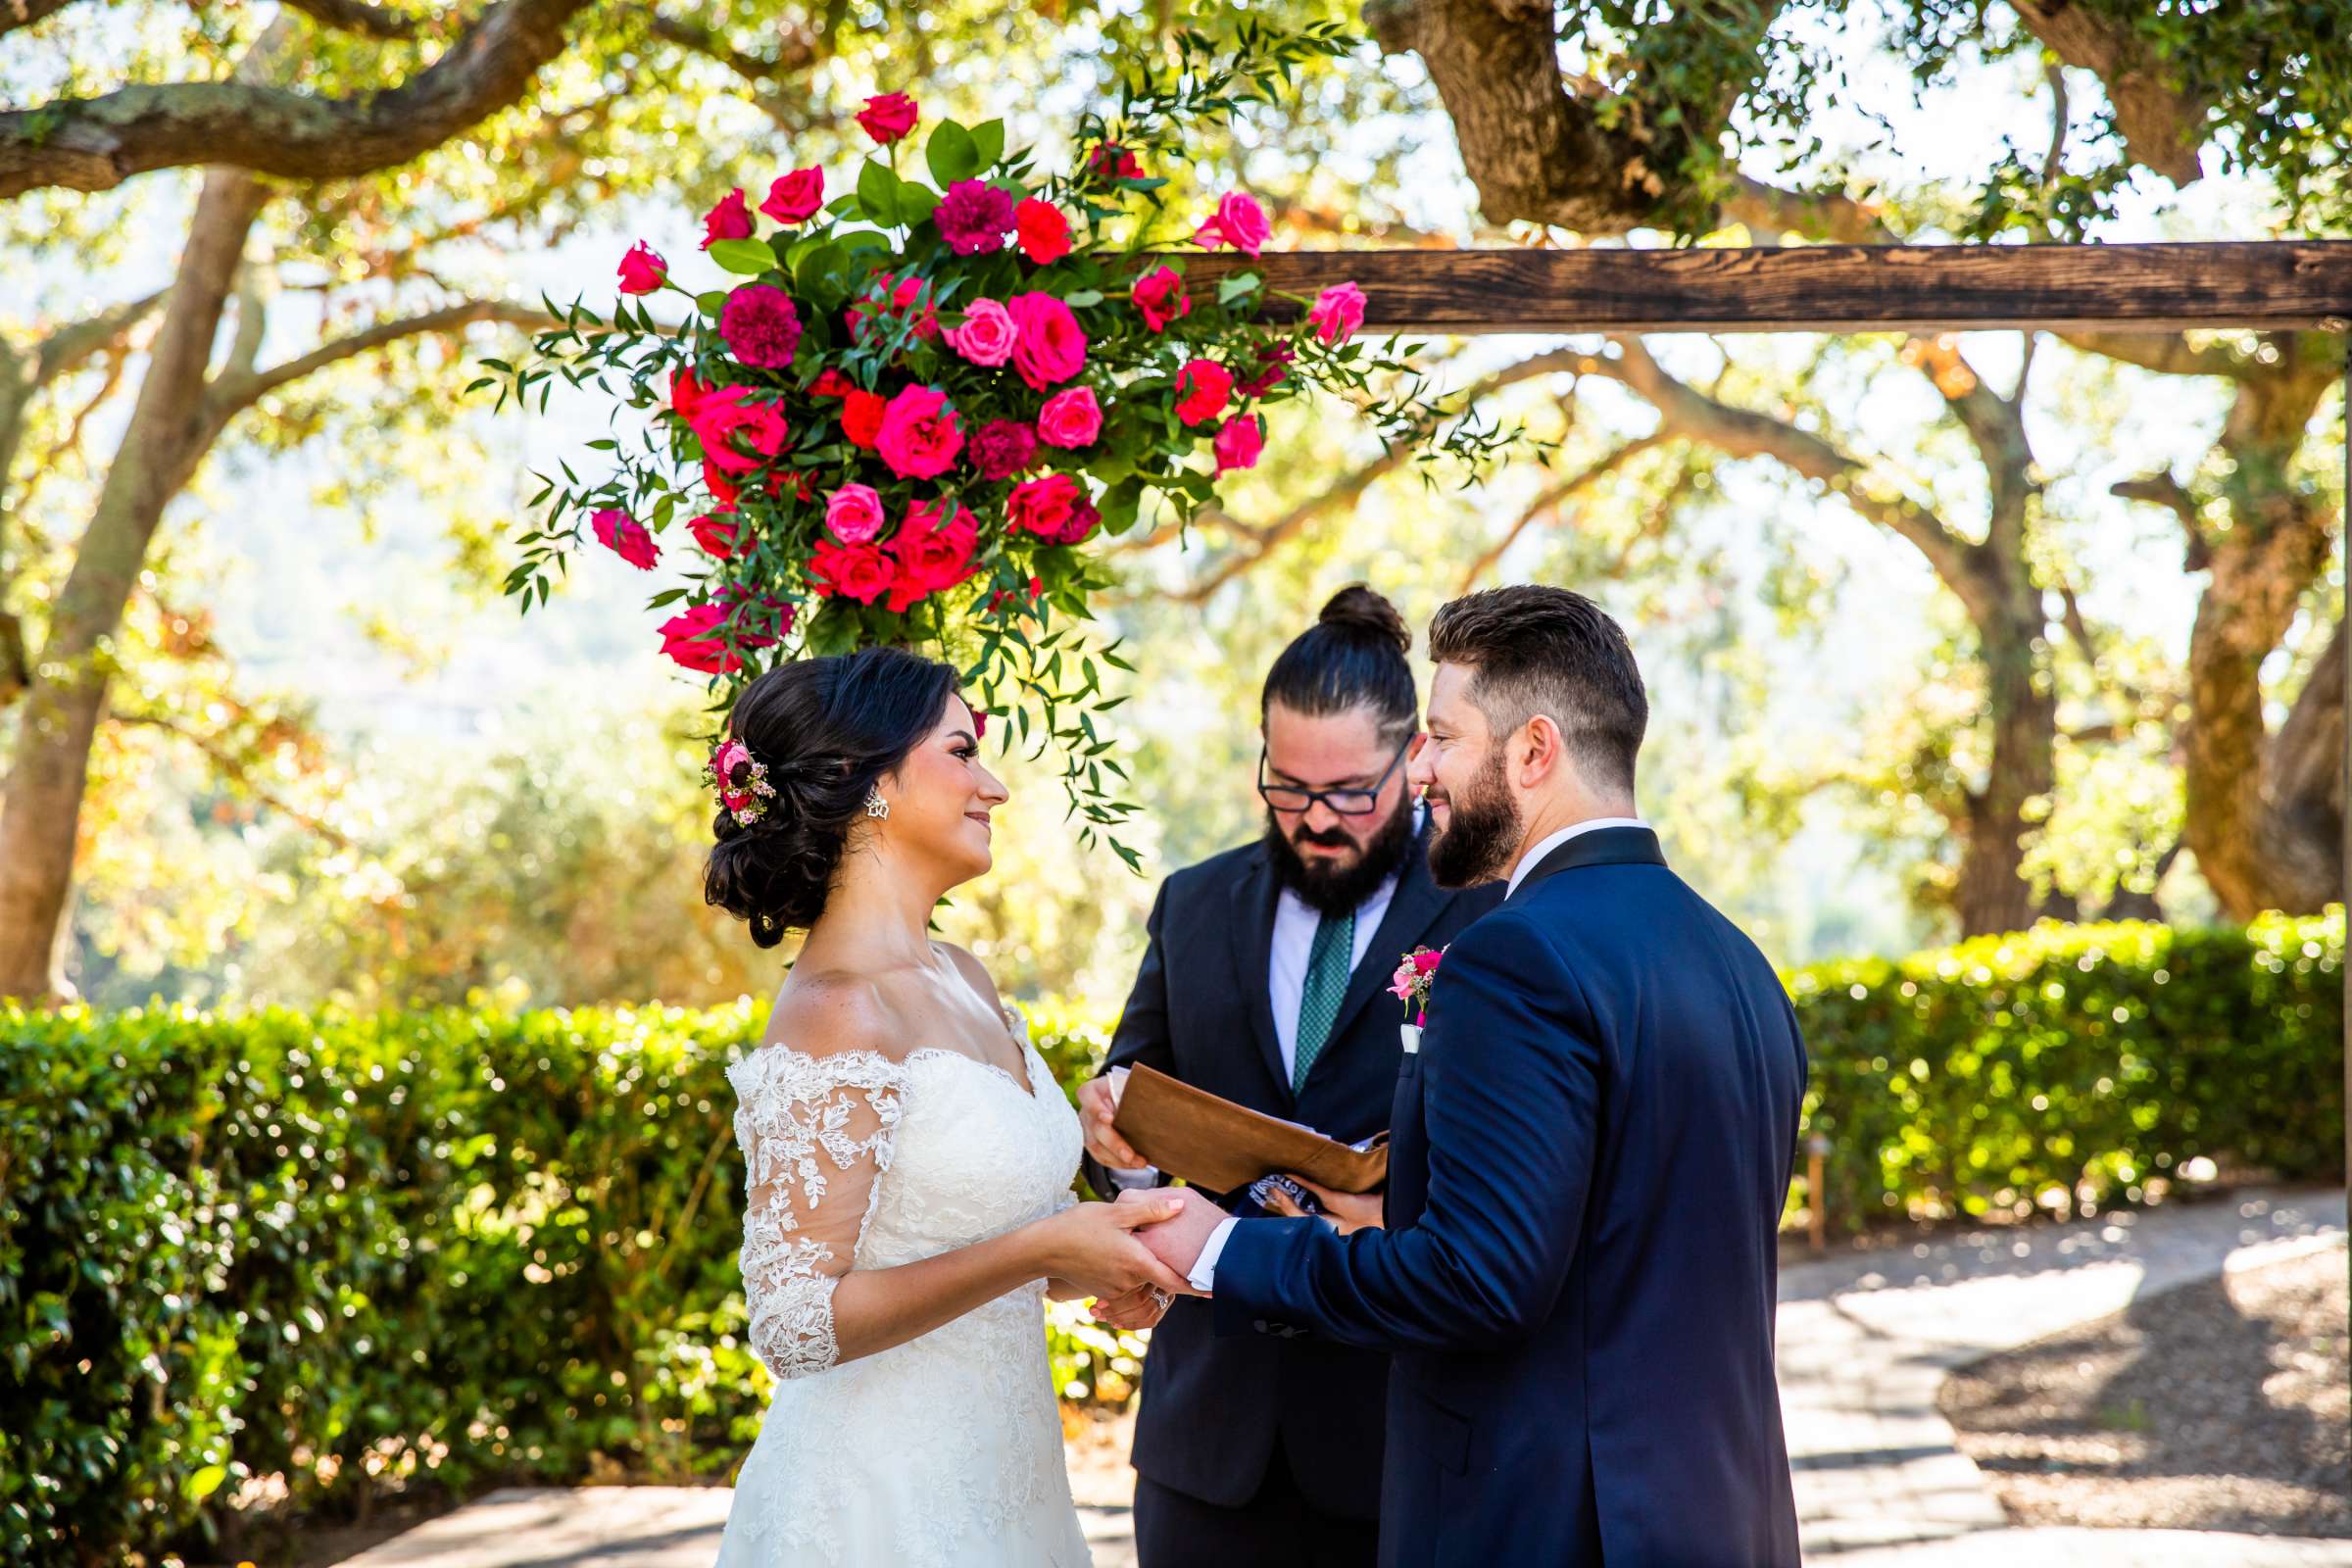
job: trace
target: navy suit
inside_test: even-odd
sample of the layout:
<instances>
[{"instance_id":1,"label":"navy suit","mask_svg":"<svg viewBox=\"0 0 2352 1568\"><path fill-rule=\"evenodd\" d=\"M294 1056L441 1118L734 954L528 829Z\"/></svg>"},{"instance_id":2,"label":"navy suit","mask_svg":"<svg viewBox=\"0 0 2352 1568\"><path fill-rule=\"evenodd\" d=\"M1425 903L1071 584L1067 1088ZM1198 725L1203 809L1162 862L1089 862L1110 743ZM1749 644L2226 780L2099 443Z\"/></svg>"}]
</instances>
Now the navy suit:
<instances>
[{"instance_id":1,"label":"navy suit","mask_svg":"<svg viewBox=\"0 0 2352 1568\"><path fill-rule=\"evenodd\" d=\"M1807 1064L1792 1010L1772 967L1748 939L1667 869L1650 831L1620 826L1591 831L1554 848L1502 906L1456 937L1437 976L1422 1052L1405 1059L1394 1108L1386 1228L1341 1238L1318 1220L1239 1225L1213 1267L1217 1331L1255 1338L1300 1332L1393 1354L1380 1548L1383 1565L1533 1563L1636 1568L1796 1568L1798 1541L1773 1362L1778 1223L1790 1174Z\"/></svg>"},{"instance_id":2,"label":"navy suit","mask_svg":"<svg viewBox=\"0 0 2352 1568\"><path fill-rule=\"evenodd\" d=\"M1400 1060L1403 1005L1383 992L1402 954L1420 945L1440 947L1499 903L1500 888L1445 891L1428 874L1425 830L1405 858L1387 911L1351 976L1326 1046L1296 1096L1284 1068L1269 996L1268 971L1279 881L1263 841L1225 852L1165 879L1149 917L1147 951L1107 1053L1105 1068L1143 1063L1236 1102L1352 1143L1388 1128ZM1370 1523L1378 1513L1387 1355L1334 1342L1218 1339L1205 1301L1180 1298L1154 1330L1145 1367L1132 1461L1145 1482L1177 1494L1156 1511L1138 1495L1138 1544L1144 1564L1199 1562L1204 1550L1223 1548L1225 1563L1255 1560L1234 1537L1253 1530L1249 1518L1221 1517L1222 1542L1197 1539L1204 1527L1183 1498L1227 1510L1250 1508L1271 1489L1304 1507L1269 1508L1266 1533L1281 1534L1302 1512ZM1296 1563L1313 1560L1312 1545L1284 1538L1263 1543L1270 1558ZM1116 1191L1091 1158L1086 1173L1099 1194ZM1166 1541L1155 1539L1155 1514L1166 1519Z\"/></svg>"}]
</instances>

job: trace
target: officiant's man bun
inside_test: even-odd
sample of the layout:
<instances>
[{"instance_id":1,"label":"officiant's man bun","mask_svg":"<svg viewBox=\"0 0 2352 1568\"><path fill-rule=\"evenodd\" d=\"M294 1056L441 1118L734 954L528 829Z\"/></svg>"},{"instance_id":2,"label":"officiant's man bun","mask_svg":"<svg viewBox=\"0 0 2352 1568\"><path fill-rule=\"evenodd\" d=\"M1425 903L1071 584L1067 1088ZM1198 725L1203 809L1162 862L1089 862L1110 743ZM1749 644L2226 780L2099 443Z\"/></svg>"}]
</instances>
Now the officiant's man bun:
<instances>
[{"instance_id":1,"label":"officiant's man bun","mask_svg":"<svg viewBox=\"0 0 2352 1568\"><path fill-rule=\"evenodd\" d=\"M777 792L768 809L747 826L721 808L713 821L716 840L706 867L706 901L746 920L758 947L775 947L790 929L807 929L820 916L852 828L864 818L868 794L933 732L957 685L955 667L894 648L868 648L856 653L796 661L760 675L744 689L729 716L729 732L752 751Z\"/></svg>"},{"instance_id":2,"label":"officiant's man bun","mask_svg":"<svg viewBox=\"0 0 2352 1568\"><path fill-rule=\"evenodd\" d=\"M1270 707L1277 702L1300 714L1316 716L1338 713L1368 705L1386 741L1396 745L1418 727L1416 687L1408 660L1412 634L1399 613L1385 598L1360 583L1341 590L1323 607L1316 624L1292 641L1269 669L1261 696L1261 725Z\"/></svg>"},{"instance_id":3,"label":"officiant's man bun","mask_svg":"<svg viewBox=\"0 0 2352 1568\"><path fill-rule=\"evenodd\" d=\"M1633 791L1637 756L1646 728L1647 707L1644 689L1630 643L1619 625L1591 599L1563 588L1530 583L1483 591L1450 602L1440 610L1429 628L1429 652L1433 662L1467 665L1476 672L1466 691L1498 742L1540 711L1553 718L1578 768L1592 785Z\"/></svg>"}]
</instances>

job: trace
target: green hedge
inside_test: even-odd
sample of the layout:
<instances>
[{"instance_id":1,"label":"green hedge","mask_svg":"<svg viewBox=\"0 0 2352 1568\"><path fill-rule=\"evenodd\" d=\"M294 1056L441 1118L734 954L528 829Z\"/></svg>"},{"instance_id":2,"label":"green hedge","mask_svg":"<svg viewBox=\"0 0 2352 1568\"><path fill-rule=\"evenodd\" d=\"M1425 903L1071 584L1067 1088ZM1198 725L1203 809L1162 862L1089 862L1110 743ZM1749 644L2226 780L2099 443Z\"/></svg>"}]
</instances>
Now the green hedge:
<instances>
[{"instance_id":1,"label":"green hedge","mask_svg":"<svg viewBox=\"0 0 2352 1568\"><path fill-rule=\"evenodd\" d=\"M378 1016L0 1010L0 1563L105 1562L174 1546L221 1556L254 1544L239 1498L282 1486L278 1515L343 1515L383 1486L723 1473L754 1438L767 1385L747 1346L735 1262L740 1184L723 1065L758 1037L764 1006L703 1010L596 1008L507 1014L453 1009ZM2014 1207L2059 1186L2109 1202L2203 1154L2308 1176L2338 1169L2341 1132L2341 920L2266 920L2247 932L2057 926L1899 961L1824 964L1789 976L1815 1061L1808 1129L1829 1137L1830 1213L1836 1224ZM1068 1396L1120 1397L1132 1386L1139 1344L1054 1313L1054 1375ZM1094 1069L1107 1031L1078 1008L1037 1009L1037 1041L1066 1090Z\"/></svg>"},{"instance_id":2,"label":"green hedge","mask_svg":"<svg viewBox=\"0 0 2352 1568\"><path fill-rule=\"evenodd\" d=\"M2296 1178L2340 1174L2343 1154L2343 925L2340 906L2324 917L2266 917L2246 929L2175 929L2147 922L2041 927L1902 958L1819 963L1787 976L1813 1060L1805 1132L1827 1138L1827 1211L1834 1228L1851 1230L1897 1217L1932 1218L2141 1200L2151 1182L2172 1183L2183 1163L2201 1157ZM1806 1200L1800 1178L1791 1208Z\"/></svg>"}]
</instances>

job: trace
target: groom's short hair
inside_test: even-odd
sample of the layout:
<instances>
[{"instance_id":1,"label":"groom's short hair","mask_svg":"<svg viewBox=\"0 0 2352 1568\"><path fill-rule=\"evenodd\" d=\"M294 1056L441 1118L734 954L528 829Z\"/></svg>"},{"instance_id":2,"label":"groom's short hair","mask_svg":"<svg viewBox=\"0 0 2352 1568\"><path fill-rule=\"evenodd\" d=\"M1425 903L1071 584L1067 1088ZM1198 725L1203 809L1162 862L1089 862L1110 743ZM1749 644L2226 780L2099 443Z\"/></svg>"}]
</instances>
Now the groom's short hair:
<instances>
[{"instance_id":1,"label":"groom's short hair","mask_svg":"<svg viewBox=\"0 0 2352 1568\"><path fill-rule=\"evenodd\" d=\"M1580 770L1593 783L1633 790L1636 759L1646 727L1647 706L1642 682L1629 642L1619 625L1591 599L1563 588L1529 583L1482 591L1449 602L1434 616L1428 636L1432 662L1459 663L1473 669L1466 691L1499 741L1539 712L1552 717Z\"/></svg>"}]
</instances>

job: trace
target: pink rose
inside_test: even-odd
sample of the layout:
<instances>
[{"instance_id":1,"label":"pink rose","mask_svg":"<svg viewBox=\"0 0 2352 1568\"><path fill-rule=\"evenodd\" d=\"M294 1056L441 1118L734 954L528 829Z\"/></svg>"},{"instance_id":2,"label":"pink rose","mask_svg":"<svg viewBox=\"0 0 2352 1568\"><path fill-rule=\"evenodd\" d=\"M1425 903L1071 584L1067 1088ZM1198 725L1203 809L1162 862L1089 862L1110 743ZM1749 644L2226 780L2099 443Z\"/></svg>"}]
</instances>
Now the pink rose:
<instances>
[{"instance_id":1,"label":"pink rose","mask_svg":"<svg viewBox=\"0 0 2352 1568\"><path fill-rule=\"evenodd\" d=\"M911 98L899 92L870 96L854 118L862 129L877 142L886 145L902 139L911 130L918 117L916 105Z\"/></svg>"},{"instance_id":2,"label":"pink rose","mask_svg":"<svg viewBox=\"0 0 2352 1568\"><path fill-rule=\"evenodd\" d=\"M1186 363L1179 370L1175 384L1178 400L1176 412L1183 424L1198 425L1206 422L1221 413L1227 405L1232 387L1232 376L1223 367L1211 361L1194 360Z\"/></svg>"},{"instance_id":3,"label":"pink rose","mask_svg":"<svg viewBox=\"0 0 2352 1568\"><path fill-rule=\"evenodd\" d=\"M1053 543L1069 524L1078 504L1086 498L1077 480L1065 473L1054 472L1016 484L1007 497L1007 525Z\"/></svg>"},{"instance_id":4,"label":"pink rose","mask_svg":"<svg viewBox=\"0 0 2352 1568\"><path fill-rule=\"evenodd\" d=\"M743 667L740 659L724 645L719 628L727 614L725 608L712 602L689 608L660 625L663 653L684 667L706 673L730 673Z\"/></svg>"},{"instance_id":5,"label":"pink rose","mask_svg":"<svg viewBox=\"0 0 2352 1568\"><path fill-rule=\"evenodd\" d=\"M1131 297L1152 332L1162 332L1173 321L1189 313L1192 303L1179 274L1171 268L1163 265L1136 281L1131 290Z\"/></svg>"},{"instance_id":6,"label":"pink rose","mask_svg":"<svg viewBox=\"0 0 2352 1568\"><path fill-rule=\"evenodd\" d=\"M1048 444L1067 449L1084 447L1096 440L1102 428L1102 415L1092 388L1081 386L1064 390L1048 399L1041 409L1038 419L1038 435Z\"/></svg>"},{"instance_id":7,"label":"pink rose","mask_svg":"<svg viewBox=\"0 0 2352 1568\"><path fill-rule=\"evenodd\" d=\"M981 297L967 306L964 324L944 334L946 341L970 363L986 367L1002 367L1012 355L1019 331L1003 304Z\"/></svg>"},{"instance_id":8,"label":"pink rose","mask_svg":"<svg viewBox=\"0 0 2352 1568\"><path fill-rule=\"evenodd\" d=\"M870 486L849 482L834 492L828 500L826 511L826 524L834 536L847 545L869 544L879 533L887 520L880 495Z\"/></svg>"},{"instance_id":9,"label":"pink rose","mask_svg":"<svg viewBox=\"0 0 2352 1568\"><path fill-rule=\"evenodd\" d=\"M623 257L618 269L618 289L623 294L641 295L652 292L661 287L666 278L666 262L644 241L639 241Z\"/></svg>"},{"instance_id":10,"label":"pink rose","mask_svg":"<svg viewBox=\"0 0 2352 1568\"><path fill-rule=\"evenodd\" d=\"M754 226L743 191L737 187L707 213L705 218L706 235L701 248L707 250L716 240L747 238L753 234Z\"/></svg>"},{"instance_id":11,"label":"pink rose","mask_svg":"<svg viewBox=\"0 0 2352 1568\"><path fill-rule=\"evenodd\" d=\"M930 478L949 469L964 442L956 414L944 393L932 387L915 385L904 389L888 401L877 437L877 448L885 465L900 477Z\"/></svg>"},{"instance_id":12,"label":"pink rose","mask_svg":"<svg viewBox=\"0 0 2352 1568\"><path fill-rule=\"evenodd\" d=\"M1234 192L1221 199L1212 217L1202 222L1193 237L1194 243L1211 247L1222 244L1255 258L1270 234L1270 223L1262 208L1255 199L1245 193Z\"/></svg>"},{"instance_id":13,"label":"pink rose","mask_svg":"<svg viewBox=\"0 0 2352 1568\"><path fill-rule=\"evenodd\" d=\"M1049 294L1033 291L1014 296L1006 307L1018 331L1012 357L1017 371L1032 389L1041 391L1057 382L1069 379L1083 368L1088 340L1071 311L1062 301Z\"/></svg>"},{"instance_id":14,"label":"pink rose","mask_svg":"<svg viewBox=\"0 0 2352 1568\"><path fill-rule=\"evenodd\" d=\"M1351 336L1361 327L1365 314L1366 296L1354 281L1344 281L1321 290L1306 318L1324 343L1335 344Z\"/></svg>"},{"instance_id":15,"label":"pink rose","mask_svg":"<svg viewBox=\"0 0 2352 1568\"><path fill-rule=\"evenodd\" d=\"M1006 478L1027 468L1034 462L1038 447L1037 433L1028 425L1017 421L1001 419L988 422L972 437L969 448L969 461L982 477L992 481Z\"/></svg>"},{"instance_id":16,"label":"pink rose","mask_svg":"<svg viewBox=\"0 0 2352 1568\"><path fill-rule=\"evenodd\" d=\"M607 508L593 513L591 519L597 539L629 564L641 569L651 569L656 564L659 552L648 530L622 510Z\"/></svg>"},{"instance_id":17,"label":"pink rose","mask_svg":"<svg viewBox=\"0 0 2352 1568\"><path fill-rule=\"evenodd\" d=\"M976 519L968 510L956 507L953 520L942 525L943 505L937 501L913 505L888 547L898 564L885 607L902 614L921 598L967 580L978 568L974 559L977 531Z\"/></svg>"},{"instance_id":18,"label":"pink rose","mask_svg":"<svg viewBox=\"0 0 2352 1568\"><path fill-rule=\"evenodd\" d=\"M1034 265L1048 265L1067 255L1071 248L1071 234L1067 218L1051 203L1028 197L1019 202L1013 215L1017 246Z\"/></svg>"},{"instance_id":19,"label":"pink rose","mask_svg":"<svg viewBox=\"0 0 2352 1568\"><path fill-rule=\"evenodd\" d=\"M829 538L818 538L811 552L808 569L820 597L840 595L869 606L889 588L895 573L891 562L879 547L871 544L846 545Z\"/></svg>"},{"instance_id":20,"label":"pink rose","mask_svg":"<svg viewBox=\"0 0 2352 1568\"><path fill-rule=\"evenodd\" d=\"M722 308L719 332L737 361L756 368L772 368L790 366L804 330L792 299L779 287L750 282L731 291Z\"/></svg>"},{"instance_id":21,"label":"pink rose","mask_svg":"<svg viewBox=\"0 0 2352 1568\"><path fill-rule=\"evenodd\" d=\"M1257 463L1263 447L1263 433L1258 416L1251 415L1229 418L1220 428L1213 442L1217 472L1253 468Z\"/></svg>"},{"instance_id":22,"label":"pink rose","mask_svg":"<svg viewBox=\"0 0 2352 1568\"><path fill-rule=\"evenodd\" d=\"M823 172L821 168L808 168L794 171L774 181L759 210L782 223L795 223L809 218L823 206Z\"/></svg>"}]
</instances>

